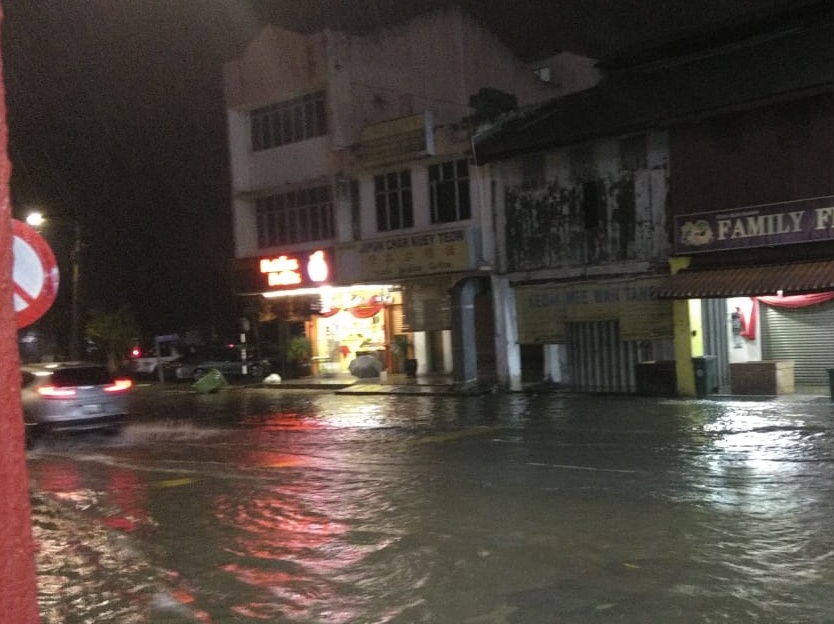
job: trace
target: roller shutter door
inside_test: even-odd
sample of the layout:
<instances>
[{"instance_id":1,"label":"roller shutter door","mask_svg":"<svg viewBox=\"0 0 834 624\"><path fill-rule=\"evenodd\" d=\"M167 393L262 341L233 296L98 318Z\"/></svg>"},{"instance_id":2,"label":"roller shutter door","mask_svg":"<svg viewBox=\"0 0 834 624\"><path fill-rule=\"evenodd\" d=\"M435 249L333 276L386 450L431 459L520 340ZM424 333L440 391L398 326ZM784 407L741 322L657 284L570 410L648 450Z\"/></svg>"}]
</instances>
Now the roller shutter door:
<instances>
[{"instance_id":1,"label":"roller shutter door","mask_svg":"<svg viewBox=\"0 0 834 624\"><path fill-rule=\"evenodd\" d=\"M634 370L639 359L637 342L623 342L620 338L618 321L596 321L592 322L566 322L567 352L571 378L570 386L573 391L592 393L633 393L636 389Z\"/></svg>"},{"instance_id":2,"label":"roller shutter door","mask_svg":"<svg viewBox=\"0 0 834 624\"><path fill-rule=\"evenodd\" d=\"M759 308L763 342L763 359L767 360L790 359L794 360L795 383L807 385L828 385L827 368L834 368L834 301L820 304L803 308L778 308L761 304Z\"/></svg>"},{"instance_id":3,"label":"roller shutter door","mask_svg":"<svg viewBox=\"0 0 834 624\"><path fill-rule=\"evenodd\" d=\"M704 343L704 355L712 355L716 357L716 374L719 388L729 388L730 384L729 371L729 359L728 355L729 349L727 331L727 326L729 319L726 299L705 299L701 302Z\"/></svg>"}]
</instances>

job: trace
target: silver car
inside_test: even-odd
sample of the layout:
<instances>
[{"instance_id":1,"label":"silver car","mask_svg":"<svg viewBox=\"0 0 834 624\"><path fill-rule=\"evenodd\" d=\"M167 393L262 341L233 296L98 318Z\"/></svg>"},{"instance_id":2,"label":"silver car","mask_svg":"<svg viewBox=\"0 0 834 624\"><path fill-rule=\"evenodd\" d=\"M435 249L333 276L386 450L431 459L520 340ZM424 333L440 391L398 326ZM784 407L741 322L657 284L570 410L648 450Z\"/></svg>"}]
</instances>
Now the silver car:
<instances>
[{"instance_id":1,"label":"silver car","mask_svg":"<svg viewBox=\"0 0 834 624\"><path fill-rule=\"evenodd\" d=\"M128 394L133 382L128 378L114 378L105 366L88 363L54 363L21 366L21 399L28 442L44 432L77 431L98 429L118 431L128 416Z\"/></svg>"}]
</instances>

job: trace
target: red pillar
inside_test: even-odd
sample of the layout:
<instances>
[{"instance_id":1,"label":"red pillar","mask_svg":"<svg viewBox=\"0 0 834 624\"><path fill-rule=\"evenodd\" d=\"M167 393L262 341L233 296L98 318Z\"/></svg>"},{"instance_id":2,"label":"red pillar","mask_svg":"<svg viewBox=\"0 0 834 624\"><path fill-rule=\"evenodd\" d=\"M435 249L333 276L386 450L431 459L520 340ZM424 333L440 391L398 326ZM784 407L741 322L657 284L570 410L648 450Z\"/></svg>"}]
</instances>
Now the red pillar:
<instances>
[{"instance_id":1,"label":"red pillar","mask_svg":"<svg viewBox=\"0 0 834 624\"><path fill-rule=\"evenodd\" d=\"M37 589L24 437L24 430L20 401L20 384L19 361L12 283L12 247L10 189L11 164L8 157L8 131L6 121L5 84L0 80L0 407L0 524L0 621L18 624L36 624L40 622L37 600ZM2 25L3 11L0 5L0 25ZM2 59L0 59L0 78L2 75Z\"/></svg>"}]
</instances>

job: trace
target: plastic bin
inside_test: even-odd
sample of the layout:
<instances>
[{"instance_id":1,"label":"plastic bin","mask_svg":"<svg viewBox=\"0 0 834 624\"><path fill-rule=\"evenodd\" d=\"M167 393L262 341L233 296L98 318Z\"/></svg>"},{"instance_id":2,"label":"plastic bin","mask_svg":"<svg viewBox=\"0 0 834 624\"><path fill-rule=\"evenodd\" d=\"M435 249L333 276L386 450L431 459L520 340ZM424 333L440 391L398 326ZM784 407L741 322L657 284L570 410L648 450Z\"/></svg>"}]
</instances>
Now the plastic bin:
<instances>
[{"instance_id":1,"label":"plastic bin","mask_svg":"<svg viewBox=\"0 0 834 624\"><path fill-rule=\"evenodd\" d=\"M220 371L216 369L211 369L201 378L192 385L197 393L206 394L216 392L222 387L228 384Z\"/></svg>"},{"instance_id":2,"label":"plastic bin","mask_svg":"<svg viewBox=\"0 0 834 624\"><path fill-rule=\"evenodd\" d=\"M716 365L716 356L708 355L692 357L695 379L695 388L697 397L704 397L718 392L718 387Z\"/></svg>"}]
</instances>

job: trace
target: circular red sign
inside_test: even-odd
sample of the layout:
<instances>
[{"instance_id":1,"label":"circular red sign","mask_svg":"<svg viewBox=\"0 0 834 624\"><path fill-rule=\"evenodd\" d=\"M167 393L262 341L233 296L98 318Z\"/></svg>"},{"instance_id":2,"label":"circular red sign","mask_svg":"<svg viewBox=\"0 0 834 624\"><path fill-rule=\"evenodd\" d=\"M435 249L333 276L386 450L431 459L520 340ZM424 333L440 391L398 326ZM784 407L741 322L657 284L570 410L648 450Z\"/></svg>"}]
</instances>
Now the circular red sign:
<instances>
[{"instance_id":1,"label":"circular red sign","mask_svg":"<svg viewBox=\"0 0 834 624\"><path fill-rule=\"evenodd\" d=\"M48 244L38 232L23 222L12 219L13 247L13 295L17 329L28 326L43 316L53 303L57 295L59 280L59 272L54 254Z\"/></svg>"}]
</instances>

